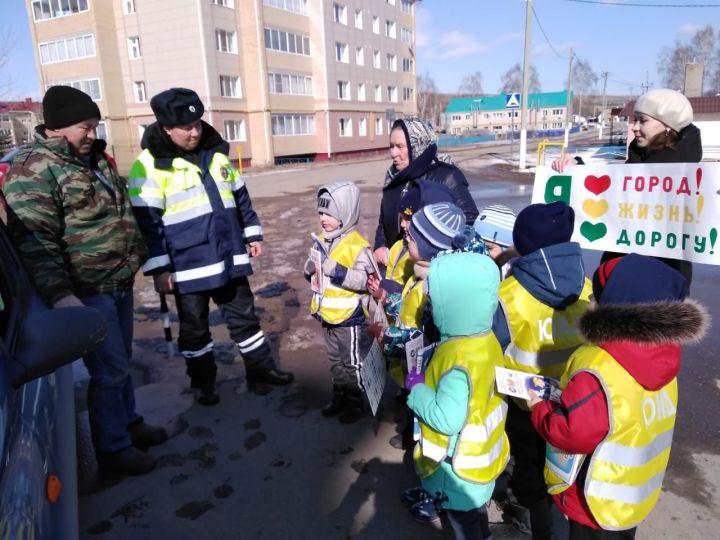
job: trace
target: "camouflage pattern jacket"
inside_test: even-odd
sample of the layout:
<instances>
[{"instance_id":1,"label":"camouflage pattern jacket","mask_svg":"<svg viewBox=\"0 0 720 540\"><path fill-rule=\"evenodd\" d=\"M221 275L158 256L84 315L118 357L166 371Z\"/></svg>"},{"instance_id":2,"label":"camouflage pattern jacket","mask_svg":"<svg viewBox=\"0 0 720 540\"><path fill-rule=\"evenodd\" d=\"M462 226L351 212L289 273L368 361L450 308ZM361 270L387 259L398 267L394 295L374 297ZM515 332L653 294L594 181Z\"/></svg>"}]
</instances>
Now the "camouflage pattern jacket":
<instances>
[{"instance_id":1,"label":"camouflage pattern jacket","mask_svg":"<svg viewBox=\"0 0 720 540\"><path fill-rule=\"evenodd\" d=\"M124 182L105 153L105 141L95 140L88 164L72 154L65 137L46 137L42 125L35 131L35 143L16 157L8 171L4 189L8 204L8 226L25 264L41 296L50 305L71 293L79 297L120 290L132 286L135 274L147 257L147 249L136 224Z\"/></svg>"}]
</instances>

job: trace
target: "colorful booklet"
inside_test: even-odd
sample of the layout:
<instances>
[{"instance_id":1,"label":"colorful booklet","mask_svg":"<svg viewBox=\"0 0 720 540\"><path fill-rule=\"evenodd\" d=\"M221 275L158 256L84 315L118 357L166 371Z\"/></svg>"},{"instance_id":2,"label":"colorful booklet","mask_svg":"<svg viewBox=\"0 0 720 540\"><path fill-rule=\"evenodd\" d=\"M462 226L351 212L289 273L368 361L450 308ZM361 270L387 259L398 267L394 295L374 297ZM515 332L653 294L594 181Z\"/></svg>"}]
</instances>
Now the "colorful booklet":
<instances>
[{"instance_id":1,"label":"colorful booklet","mask_svg":"<svg viewBox=\"0 0 720 540\"><path fill-rule=\"evenodd\" d=\"M545 466L558 478L553 478L554 481L560 480L560 485L569 486L574 483L584 460L585 454L573 454L565 452L547 443L546 448ZM548 486L552 488L560 486Z\"/></svg>"},{"instance_id":2,"label":"colorful booklet","mask_svg":"<svg viewBox=\"0 0 720 540\"><path fill-rule=\"evenodd\" d=\"M496 383L498 391L503 394L522 399L530 399L529 390L533 390L541 399L549 399L555 401L559 401L561 392L559 388L559 381L556 379L509 369L500 367L496 367Z\"/></svg>"}]
</instances>

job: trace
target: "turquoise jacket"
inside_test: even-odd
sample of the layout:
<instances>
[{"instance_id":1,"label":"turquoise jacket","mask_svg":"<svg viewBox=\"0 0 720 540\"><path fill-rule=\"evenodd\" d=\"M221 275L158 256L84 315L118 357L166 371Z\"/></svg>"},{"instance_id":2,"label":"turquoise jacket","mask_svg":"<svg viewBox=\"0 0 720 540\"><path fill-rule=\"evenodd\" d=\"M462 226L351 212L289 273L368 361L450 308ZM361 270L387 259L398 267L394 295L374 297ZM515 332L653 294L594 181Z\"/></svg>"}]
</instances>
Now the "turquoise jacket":
<instances>
[{"instance_id":1,"label":"turquoise jacket","mask_svg":"<svg viewBox=\"0 0 720 540\"><path fill-rule=\"evenodd\" d=\"M437 257L431 262L428 282L434 322L441 334L441 342L456 337L485 333L491 328L498 301L499 273L495 264L488 256L474 253L456 253ZM423 383L414 386L408 398L408 405L423 421L434 429L451 436L450 455L454 452L457 436L465 425L468 415L470 385L466 374L459 370L453 370L443 377L435 391ZM447 509L466 511L484 505L491 497L494 487L494 481L486 484L471 483L457 476L449 463L444 462L436 472L422 481L423 487ZM488 377L494 377L494 373L488 373Z\"/></svg>"}]
</instances>

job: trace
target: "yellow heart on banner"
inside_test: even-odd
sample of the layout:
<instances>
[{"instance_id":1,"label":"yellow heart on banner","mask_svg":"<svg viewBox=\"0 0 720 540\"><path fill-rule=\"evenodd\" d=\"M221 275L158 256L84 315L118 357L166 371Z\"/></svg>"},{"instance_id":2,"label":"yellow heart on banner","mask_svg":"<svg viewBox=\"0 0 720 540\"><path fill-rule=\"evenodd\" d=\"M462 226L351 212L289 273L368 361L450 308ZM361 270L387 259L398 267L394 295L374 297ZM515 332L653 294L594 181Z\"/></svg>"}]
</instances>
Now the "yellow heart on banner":
<instances>
[{"instance_id":1,"label":"yellow heart on banner","mask_svg":"<svg viewBox=\"0 0 720 540\"><path fill-rule=\"evenodd\" d=\"M603 199L596 201L592 199L585 199L582 204L582 208L585 213L592 218L595 219L605 214L608 210L608 202Z\"/></svg>"}]
</instances>

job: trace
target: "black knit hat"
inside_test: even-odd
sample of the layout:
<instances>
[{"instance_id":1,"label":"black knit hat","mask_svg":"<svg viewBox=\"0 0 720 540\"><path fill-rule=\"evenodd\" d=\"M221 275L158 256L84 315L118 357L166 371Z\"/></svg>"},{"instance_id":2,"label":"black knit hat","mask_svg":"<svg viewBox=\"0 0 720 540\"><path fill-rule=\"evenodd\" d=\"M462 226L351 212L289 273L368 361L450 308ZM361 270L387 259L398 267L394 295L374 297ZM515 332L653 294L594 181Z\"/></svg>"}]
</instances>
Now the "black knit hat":
<instances>
[{"instance_id":1,"label":"black knit hat","mask_svg":"<svg viewBox=\"0 0 720 540\"><path fill-rule=\"evenodd\" d=\"M574 212L572 208L562 201L558 201L548 204L532 204L521 211L516 218L513 230L513 244L520 255L526 255L540 249L553 245L570 241L574 228Z\"/></svg>"},{"instance_id":2,"label":"black knit hat","mask_svg":"<svg viewBox=\"0 0 720 540\"><path fill-rule=\"evenodd\" d=\"M73 87L60 85L50 87L45 94L42 102L45 127L51 129L63 128L93 118L101 119L101 115L98 106L89 95Z\"/></svg>"},{"instance_id":3,"label":"black knit hat","mask_svg":"<svg viewBox=\"0 0 720 540\"><path fill-rule=\"evenodd\" d=\"M190 124L200 119L204 112L204 106L199 97L193 90L182 88L172 88L158 94L151 99L150 104L158 122L162 125L171 127L181 125Z\"/></svg>"}]
</instances>

